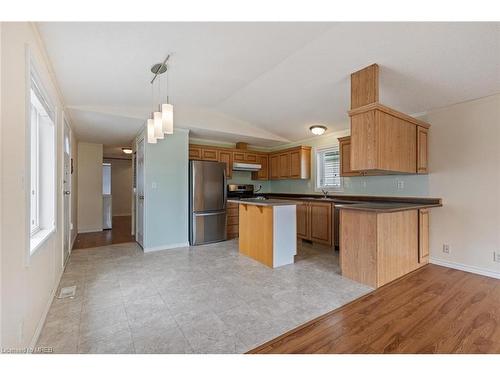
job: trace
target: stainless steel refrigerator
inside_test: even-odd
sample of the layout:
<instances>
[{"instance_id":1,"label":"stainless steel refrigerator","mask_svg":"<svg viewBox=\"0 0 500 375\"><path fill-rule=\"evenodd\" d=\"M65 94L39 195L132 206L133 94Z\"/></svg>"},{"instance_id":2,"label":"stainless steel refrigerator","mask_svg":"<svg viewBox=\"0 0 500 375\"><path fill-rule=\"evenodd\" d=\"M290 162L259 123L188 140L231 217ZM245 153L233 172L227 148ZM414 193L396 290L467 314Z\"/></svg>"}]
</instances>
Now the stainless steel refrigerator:
<instances>
[{"instance_id":1,"label":"stainless steel refrigerator","mask_svg":"<svg viewBox=\"0 0 500 375\"><path fill-rule=\"evenodd\" d=\"M190 235L189 237L190 245L198 245L226 240L226 200L227 202L226 184L225 163L193 160L189 162L189 208L190 212L189 227Z\"/></svg>"}]
</instances>

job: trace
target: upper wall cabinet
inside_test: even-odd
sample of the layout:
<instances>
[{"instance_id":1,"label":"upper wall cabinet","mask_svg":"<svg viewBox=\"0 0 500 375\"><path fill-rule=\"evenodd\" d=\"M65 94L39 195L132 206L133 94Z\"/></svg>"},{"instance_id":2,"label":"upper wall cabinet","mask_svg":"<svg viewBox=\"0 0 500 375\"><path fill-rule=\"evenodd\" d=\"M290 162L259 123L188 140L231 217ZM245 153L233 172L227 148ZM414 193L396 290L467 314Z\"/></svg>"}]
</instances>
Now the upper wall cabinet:
<instances>
[{"instance_id":1,"label":"upper wall cabinet","mask_svg":"<svg viewBox=\"0 0 500 375\"><path fill-rule=\"evenodd\" d=\"M350 167L352 171L360 171L369 173L402 174L427 173L427 144L428 124L379 104L375 103L358 108L349 112L351 119L350 156Z\"/></svg>"},{"instance_id":2,"label":"upper wall cabinet","mask_svg":"<svg viewBox=\"0 0 500 375\"><path fill-rule=\"evenodd\" d=\"M270 166L270 180L283 179L310 179L311 161L311 147L305 146L300 146L293 148L279 151L269 154Z\"/></svg>"},{"instance_id":3,"label":"upper wall cabinet","mask_svg":"<svg viewBox=\"0 0 500 375\"><path fill-rule=\"evenodd\" d=\"M217 161L226 163L226 174L229 179L232 175L232 167L234 162L260 164L262 168L256 172L252 172L252 180L287 179L309 179L311 167L311 147L305 146L300 146L272 153L254 151L243 149L223 148L219 147L189 144L189 160L198 160Z\"/></svg>"},{"instance_id":4,"label":"upper wall cabinet","mask_svg":"<svg viewBox=\"0 0 500 375\"><path fill-rule=\"evenodd\" d=\"M340 157L344 156L343 167L347 171L347 164L345 159L349 158L349 170L344 175L357 175L352 173L357 172L362 175L379 174L405 174L428 173L427 162L428 154L427 149L429 124L378 103L378 65L374 64L351 75L351 110L348 112L351 120L351 131L350 144L343 146L351 150L347 158L343 152Z\"/></svg>"},{"instance_id":5,"label":"upper wall cabinet","mask_svg":"<svg viewBox=\"0 0 500 375\"><path fill-rule=\"evenodd\" d=\"M351 159L350 155L351 151L351 143L350 136L338 138L339 143L340 165L340 176L343 177L361 176L363 172L356 171L352 171L351 166Z\"/></svg>"}]
</instances>

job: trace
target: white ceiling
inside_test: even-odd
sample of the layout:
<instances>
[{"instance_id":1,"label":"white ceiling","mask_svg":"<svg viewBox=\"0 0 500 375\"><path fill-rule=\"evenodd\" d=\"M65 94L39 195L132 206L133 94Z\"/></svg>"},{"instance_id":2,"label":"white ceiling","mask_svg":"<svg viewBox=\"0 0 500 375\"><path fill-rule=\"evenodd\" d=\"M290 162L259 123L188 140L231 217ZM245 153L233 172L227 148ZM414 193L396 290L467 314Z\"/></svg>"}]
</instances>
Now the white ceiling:
<instances>
[{"instance_id":1,"label":"white ceiling","mask_svg":"<svg viewBox=\"0 0 500 375\"><path fill-rule=\"evenodd\" d=\"M215 138L222 141L245 140L256 145L268 146L309 137L308 127L314 123L326 124L331 132L346 128L350 94L349 74L376 61L381 67L380 99L382 103L408 113L416 113L500 92L500 23L78 23L49 23L38 24L79 140L113 144L128 144L143 124L151 109L150 66L164 59L167 52L172 52L169 95L175 107L175 126L191 129L194 136Z\"/></svg>"}]
</instances>

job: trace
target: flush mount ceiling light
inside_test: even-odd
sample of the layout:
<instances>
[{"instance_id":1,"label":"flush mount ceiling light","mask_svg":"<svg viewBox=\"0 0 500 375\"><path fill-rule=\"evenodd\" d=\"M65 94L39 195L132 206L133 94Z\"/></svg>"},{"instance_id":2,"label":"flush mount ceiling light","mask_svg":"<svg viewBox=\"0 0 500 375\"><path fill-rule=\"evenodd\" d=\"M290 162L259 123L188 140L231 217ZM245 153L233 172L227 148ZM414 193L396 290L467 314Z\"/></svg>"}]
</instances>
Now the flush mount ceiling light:
<instances>
[{"instance_id":1,"label":"flush mount ceiling light","mask_svg":"<svg viewBox=\"0 0 500 375\"><path fill-rule=\"evenodd\" d=\"M173 134L173 106L169 101L169 93L168 76L169 68L166 62L171 58L169 53L162 63L154 64L151 68L151 72L155 75L151 81L152 89L152 104L153 102L152 118L147 121L147 135L148 143L157 143L157 139L164 139L165 135ZM166 102L162 104L161 95L162 97L161 88L161 81L158 81L158 103L159 111L155 111L154 89L153 85L157 77L166 72Z\"/></svg>"},{"instance_id":2,"label":"flush mount ceiling light","mask_svg":"<svg viewBox=\"0 0 500 375\"><path fill-rule=\"evenodd\" d=\"M128 154L132 154L133 152L131 148L125 147L121 149L123 153Z\"/></svg>"},{"instance_id":3,"label":"flush mount ceiling light","mask_svg":"<svg viewBox=\"0 0 500 375\"><path fill-rule=\"evenodd\" d=\"M315 135L320 135L324 134L327 129L327 127L322 125L313 125L308 129Z\"/></svg>"}]
</instances>

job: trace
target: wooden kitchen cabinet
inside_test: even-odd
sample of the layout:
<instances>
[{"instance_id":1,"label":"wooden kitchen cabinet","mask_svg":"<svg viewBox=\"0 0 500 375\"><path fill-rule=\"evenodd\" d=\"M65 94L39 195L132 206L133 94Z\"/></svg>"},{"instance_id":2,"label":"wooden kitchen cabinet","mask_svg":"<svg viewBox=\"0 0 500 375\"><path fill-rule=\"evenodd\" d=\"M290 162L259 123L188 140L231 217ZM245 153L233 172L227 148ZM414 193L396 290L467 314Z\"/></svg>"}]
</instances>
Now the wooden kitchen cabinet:
<instances>
[{"instance_id":1,"label":"wooden kitchen cabinet","mask_svg":"<svg viewBox=\"0 0 500 375\"><path fill-rule=\"evenodd\" d=\"M310 179L311 159L311 147L305 146L300 146L293 148L280 151L275 153L271 153L269 157L270 167L270 179Z\"/></svg>"},{"instance_id":2,"label":"wooden kitchen cabinet","mask_svg":"<svg viewBox=\"0 0 500 375\"><path fill-rule=\"evenodd\" d=\"M393 212L379 212L345 209L341 209L340 236L340 261L342 276L346 277L375 288L382 286L422 266L428 262L419 254L428 254L428 238L420 228L426 227L426 222L417 209Z\"/></svg>"},{"instance_id":3,"label":"wooden kitchen cabinet","mask_svg":"<svg viewBox=\"0 0 500 375\"><path fill-rule=\"evenodd\" d=\"M240 163L259 164L262 166L261 170L252 173L252 179L256 180L283 179L309 179L311 166L311 147L305 146L300 146L284 150L274 153L268 153L244 149L224 148L220 147L189 144L189 160L196 160L218 161L226 163L226 174L228 178L232 176L232 171L233 163Z\"/></svg>"},{"instance_id":4,"label":"wooden kitchen cabinet","mask_svg":"<svg viewBox=\"0 0 500 375\"><path fill-rule=\"evenodd\" d=\"M310 217L309 210L309 206L308 202L297 201L296 212L296 223L297 237L303 239L310 240L310 228L309 223Z\"/></svg>"},{"instance_id":5,"label":"wooden kitchen cabinet","mask_svg":"<svg viewBox=\"0 0 500 375\"><path fill-rule=\"evenodd\" d=\"M288 153L283 153L279 155L279 178L284 179L286 179L290 177L290 167L291 169L290 160L290 153L286 152Z\"/></svg>"},{"instance_id":6,"label":"wooden kitchen cabinet","mask_svg":"<svg viewBox=\"0 0 500 375\"><path fill-rule=\"evenodd\" d=\"M252 172L252 180L268 180L269 178L269 157L266 155L258 155L257 158L257 163L261 165L261 169L260 170L256 172Z\"/></svg>"},{"instance_id":7,"label":"wooden kitchen cabinet","mask_svg":"<svg viewBox=\"0 0 500 375\"><path fill-rule=\"evenodd\" d=\"M239 236L239 205L236 203L228 203L227 206L227 240L231 239L236 238Z\"/></svg>"},{"instance_id":8,"label":"wooden kitchen cabinet","mask_svg":"<svg viewBox=\"0 0 500 375\"><path fill-rule=\"evenodd\" d=\"M280 172L279 167L279 155L270 155L269 158L270 165L269 172L271 181L272 180L279 179L280 174L278 173Z\"/></svg>"},{"instance_id":9,"label":"wooden kitchen cabinet","mask_svg":"<svg viewBox=\"0 0 500 375\"><path fill-rule=\"evenodd\" d=\"M350 166L351 160L351 155L350 157L351 149L351 143L350 136L338 138L339 143L340 165L340 176L343 177L361 176L363 172L356 171L352 171Z\"/></svg>"},{"instance_id":10,"label":"wooden kitchen cabinet","mask_svg":"<svg viewBox=\"0 0 500 375\"><path fill-rule=\"evenodd\" d=\"M296 218L297 237L303 239L329 246L333 246L333 238L332 225L333 215L332 203L326 202L319 202L297 201Z\"/></svg>"},{"instance_id":11,"label":"wooden kitchen cabinet","mask_svg":"<svg viewBox=\"0 0 500 375\"><path fill-rule=\"evenodd\" d=\"M428 129L418 125L417 130L417 174L428 174Z\"/></svg>"},{"instance_id":12,"label":"wooden kitchen cabinet","mask_svg":"<svg viewBox=\"0 0 500 375\"><path fill-rule=\"evenodd\" d=\"M235 162L239 162L244 163L245 161L245 152L241 151L233 151L233 161Z\"/></svg>"},{"instance_id":13,"label":"wooden kitchen cabinet","mask_svg":"<svg viewBox=\"0 0 500 375\"><path fill-rule=\"evenodd\" d=\"M209 161L219 161L219 151L216 149L206 148L202 148L202 160Z\"/></svg>"},{"instance_id":14,"label":"wooden kitchen cabinet","mask_svg":"<svg viewBox=\"0 0 500 375\"><path fill-rule=\"evenodd\" d=\"M350 165L352 171L359 171L389 174L417 174L417 128L420 127L427 130L429 125L423 122L379 104L375 103L358 108L349 112L351 118Z\"/></svg>"},{"instance_id":15,"label":"wooden kitchen cabinet","mask_svg":"<svg viewBox=\"0 0 500 375\"><path fill-rule=\"evenodd\" d=\"M219 161L222 162L226 163L226 176L227 178L231 178L232 176L232 152L228 151L219 151Z\"/></svg>"},{"instance_id":16,"label":"wooden kitchen cabinet","mask_svg":"<svg viewBox=\"0 0 500 375\"><path fill-rule=\"evenodd\" d=\"M325 202L309 202L310 208L310 235L311 241L323 244L328 246L332 246L332 204Z\"/></svg>"},{"instance_id":17,"label":"wooden kitchen cabinet","mask_svg":"<svg viewBox=\"0 0 500 375\"><path fill-rule=\"evenodd\" d=\"M427 264L429 260L429 209L419 209L419 245L418 260L420 264Z\"/></svg>"},{"instance_id":18,"label":"wooden kitchen cabinet","mask_svg":"<svg viewBox=\"0 0 500 375\"><path fill-rule=\"evenodd\" d=\"M189 160L201 160L202 158L202 148L198 146L194 145L189 145Z\"/></svg>"}]
</instances>

